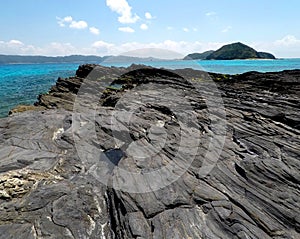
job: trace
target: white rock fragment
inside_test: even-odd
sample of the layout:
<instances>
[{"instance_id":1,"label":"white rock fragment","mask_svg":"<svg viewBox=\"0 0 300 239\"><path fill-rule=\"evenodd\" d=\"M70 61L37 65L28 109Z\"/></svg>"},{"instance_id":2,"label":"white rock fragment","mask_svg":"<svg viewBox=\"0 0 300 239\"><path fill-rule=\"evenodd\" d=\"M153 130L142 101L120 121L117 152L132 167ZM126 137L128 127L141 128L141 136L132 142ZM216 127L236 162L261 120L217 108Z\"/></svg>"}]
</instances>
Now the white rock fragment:
<instances>
[{"instance_id":1,"label":"white rock fragment","mask_svg":"<svg viewBox=\"0 0 300 239\"><path fill-rule=\"evenodd\" d=\"M81 121L80 123L80 127L86 126L85 125L89 122L84 121Z\"/></svg>"},{"instance_id":2,"label":"white rock fragment","mask_svg":"<svg viewBox=\"0 0 300 239\"><path fill-rule=\"evenodd\" d=\"M54 141L58 139L60 135L61 136L64 132L64 129L63 128L59 128L58 130L54 132L52 139Z\"/></svg>"},{"instance_id":3,"label":"white rock fragment","mask_svg":"<svg viewBox=\"0 0 300 239\"><path fill-rule=\"evenodd\" d=\"M161 120L159 120L156 122L156 126L162 128L165 126L165 122Z\"/></svg>"}]
</instances>

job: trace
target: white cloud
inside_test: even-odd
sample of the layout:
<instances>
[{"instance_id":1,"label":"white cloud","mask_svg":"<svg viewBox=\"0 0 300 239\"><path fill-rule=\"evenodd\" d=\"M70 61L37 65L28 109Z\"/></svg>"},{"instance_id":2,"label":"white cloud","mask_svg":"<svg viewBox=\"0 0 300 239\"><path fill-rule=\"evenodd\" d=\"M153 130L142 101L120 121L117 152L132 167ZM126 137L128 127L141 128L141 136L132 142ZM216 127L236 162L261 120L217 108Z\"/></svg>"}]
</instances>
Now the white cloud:
<instances>
[{"instance_id":1,"label":"white cloud","mask_svg":"<svg viewBox=\"0 0 300 239\"><path fill-rule=\"evenodd\" d=\"M59 26L61 27L65 27L65 25L62 21L58 21Z\"/></svg>"},{"instance_id":2,"label":"white cloud","mask_svg":"<svg viewBox=\"0 0 300 239\"><path fill-rule=\"evenodd\" d=\"M49 54L57 55L70 55L76 52L76 48L69 43L68 43L53 42L44 49L42 51L46 53L42 53L48 55L50 51L52 52Z\"/></svg>"},{"instance_id":3,"label":"white cloud","mask_svg":"<svg viewBox=\"0 0 300 239\"><path fill-rule=\"evenodd\" d=\"M148 28L149 28L147 24L141 24L140 27L142 30L148 30Z\"/></svg>"},{"instance_id":4,"label":"white cloud","mask_svg":"<svg viewBox=\"0 0 300 239\"><path fill-rule=\"evenodd\" d=\"M222 30L222 33L226 33L230 31L232 28L232 26L228 26Z\"/></svg>"},{"instance_id":5,"label":"white cloud","mask_svg":"<svg viewBox=\"0 0 300 239\"><path fill-rule=\"evenodd\" d=\"M184 33L185 32L189 32L190 30L187 28L183 28Z\"/></svg>"},{"instance_id":6,"label":"white cloud","mask_svg":"<svg viewBox=\"0 0 300 239\"><path fill-rule=\"evenodd\" d=\"M18 40L10 40L7 44L9 45L7 46L12 46L12 47L16 46L17 47L25 45L24 44L24 43Z\"/></svg>"},{"instance_id":7,"label":"white cloud","mask_svg":"<svg viewBox=\"0 0 300 239\"><path fill-rule=\"evenodd\" d=\"M65 23L66 22L68 23L72 22L73 18L70 16L68 16L63 19Z\"/></svg>"},{"instance_id":8,"label":"white cloud","mask_svg":"<svg viewBox=\"0 0 300 239\"><path fill-rule=\"evenodd\" d=\"M70 43L54 42L41 46L35 46L28 44L28 45L17 39L6 41L0 41L0 52L3 54L36 55L58 56L75 54L90 55L116 55L123 54L129 51L137 51L137 54L152 55L156 52L162 54L160 58L171 58L171 54L158 50L148 50L151 49L163 49L169 51L180 53L184 55L195 52L203 52L209 50L215 50L226 44L231 42L200 42L176 41L168 40L160 42L151 42L147 43L131 42L116 44L110 42L98 41L93 43L89 46L81 47L75 46ZM264 51L272 53L278 58L291 57L300 57L300 39L292 35L287 35L281 39L270 42L255 42L248 45L259 51ZM165 57L162 56L166 53ZM141 49L143 50L136 50Z\"/></svg>"},{"instance_id":9,"label":"white cloud","mask_svg":"<svg viewBox=\"0 0 300 239\"><path fill-rule=\"evenodd\" d=\"M120 48L116 45L115 44L103 41L96 41L91 45L90 49L86 49L86 52L90 52L95 55L105 56L110 55L116 55L118 54L118 50L116 49Z\"/></svg>"},{"instance_id":10,"label":"white cloud","mask_svg":"<svg viewBox=\"0 0 300 239\"><path fill-rule=\"evenodd\" d=\"M55 42L49 43L49 44L42 47L39 46L27 45L18 40L10 40L12 41L4 42L0 42L0 51L4 54L28 55L38 55L55 56L70 55L76 53L76 48L69 43L61 43Z\"/></svg>"},{"instance_id":11,"label":"white cloud","mask_svg":"<svg viewBox=\"0 0 300 239\"><path fill-rule=\"evenodd\" d=\"M92 45L92 47L99 48L104 48L102 47L106 48L110 48L114 46L114 44L105 42L103 41L96 41L98 42L94 42Z\"/></svg>"},{"instance_id":12,"label":"white cloud","mask_svg":"<svg viewBox=\"0 0 300 239\"><path fill-rule=\"evenodd\" d=\"M99 35L100 34L100 30L98 28L94 27L90 27L89 29L91 33L95 35Z\"/></svg>"},{"instance_id":13,"label":"white cloud","mask_svg":"<svg viewBox=\"0 0 300 239\"><path fill-rule=\"evenodd\" d=\"M282 46L287 46L300 45L300 40L298 40L295 36L291 35L288 35L283 38L279 40L275 41L275 45Z\"/></svg>"},{"instance_id":14,"label":"white cloud","mask_svg":"<svg viewBox=\"0 0 300 239\"><path fill-rule=\"evenodd\" d=\"M12 54L41 55L56 56L77 54L88 55L117 55L121 54L125 52L132 51L139 49L162 49L179 53L184 54L195 52L201 52L210 49L216 49L220 47L223 43L211 43L189 42L181 41L179 42L168 40L161 42L144 43L134 42L129 42L121 44L115 44L107 42L102 41L98 41L93 43L89 46L80 48L76 47L69 43L65 43L53 42L47 45L43 46L35 46L23 44L16 44L19 40L15 40L7 42L0 41L0 52L4 54Z\"/></svg>"},{"instance_id":15,"label":"white cloud","mask_svg":"<svg viewBox=\"0 0 300 239\"><path fill-rule=\"evenodd\" d=\"M135 23L136 22L140 19L138 15L134 14L133 16L132 12L132 8L128 3L126 0L106 0L106 5L113 11L119 14L118 21L123 24L131 23Z\"/></svg>"},{"instance_id":16,"label":"white cloud","mask_svg":"<svg viewBox=\"0 0 300 239\"><path fill-rule=\"evenodd\" d=\"M218 12L210 11L212 12L208 12L204 15L211 21L217 21L219 18L218 14L216 13Z\"/></svg>"},{"instance_id":17,"label":"white cloud","mask_svg":"<svg viewBox=\"0 0 300 239\"><path fill-rule=\"evenodd\" d=\"M174 27L168 26L167 29L169 31L174 30Z\"/></svg>"},{"instance_id":18,"label":"white cloud","mask_svg":"<svg viewBox=\"0 0 300 239\"><path fill-rule=\"evenodd\" d=\"M119 45L120 46L115 46L114 51L120 53L133 50L140 49L155 48L164 49L175 52L183 54L194 52L201 52L207 49L207 43L193 42L180 41L164 40L166 41L155 43L148 43L130 42ZM215 49L219 48L222 44L221 43L213 46L209 45L208 48L211 49Z\"/></svg>"},{"instance_id":19,"label":"white cloud","mask_svg":"<svg viewBox=\"0 0 300 239\"><path fill-rule=\"evenodd\" d=\"M276 40L273 42L257 42L252 44L255 49L259 51L264 51L272 53L276 56L274 57L283 58L291 58L289 57L299 58L300 56L300 39L299 39L295 36L290 34L283 37L282 39Z\"/></svg>"},{"instance_id":20,"label":"white cloud","mask_svg":"<svg viewBox=\"0 0 300 239\"><path fill-rule=\"evenodd\" d=\"M151 13L147 12L145 14L145 18L149 20L153 19L153 15L152 17Z\"/></svg>"},{"instance_id":21,"label":"white cloud","mask_svg":"<svg viewBox=\"0 0 300 239\"><path fill-rule=\"evenodd\" d=\"M208 17L216 16L218 14L216 12L212 11L211 12L207 12L205 15Z\"/></svg>"},{"instance_id":22,"label":"white cloud","mask_svg":"<svg viewBox=\"0 0 300 239\"><path fill-rule=\"evenodd\" d=\"M74 19L70 16L68 16L63 18L57 17L56 18L58 23L60 27L65 27L66 25L64 24L69 23L71 23L73 20Z\"/></svg>"},{"instance_id":23,"label":"white cloud","mask_svg":"<svg viewBox=\"0 0 300 239\"><path fill-rule=\"evenodd\" d=\"M102 41L97 41L92 44L92 50L88 50L94 53L93 54L105 55L109 55L114 54L114 51L115 45L111 43L109 43Z\"/></svg>"},{"instance_id":24,"label":"white cloud","mask_svg":"<svg viewBox=\"0 0 300 239\"><path fill-rule=\"evenodd\" d=\"M70 16L68 16L63 18L57 17L56 20L57 18L57 23L58 23L60 27L65 27L67 24L70 28L79 29L84 29L88 27L88 26L87 22L82 20L80 21L76 21Z\"/></svg>"},{"instance_id":25,"label":"white cloud","mask_svg":"<svg viewBox=\"0 0 300 239\"><path fill-rule=\"evenodd\" d=\"M56 17L58 25L61 27L65 27L68 26L69 28L81 30L87 29L89 25L86 21L82 20L78 21L74 20L73 17L69 16L67 16L63 18L57 17ZM100 34L100 30L98 28L94 27L90 27L89 30L91 34L98 35Z\"/></svg>"},{"instance_id":26,"label":"white cloud","mask_svg":"<svg viewBox=\"0 0 300 239\"><path fill-rule=\"evenodd\" d=\"M119 27L118 30L123 32L130 33L134 33L135 31L133 28L129 27Z\"/></svg>"},{"instance_id":27,"label":"white cloud","mask_svg":"<svg viewBox=\"0 0 300 239\"><path fill-rule=\"evenodd\" d=\"M87 22L80 20L82 21L72 21L70 25L69 26L70 28L79 29L84 29L88 27L88 26Z\"/></svg>"}]
</instances>

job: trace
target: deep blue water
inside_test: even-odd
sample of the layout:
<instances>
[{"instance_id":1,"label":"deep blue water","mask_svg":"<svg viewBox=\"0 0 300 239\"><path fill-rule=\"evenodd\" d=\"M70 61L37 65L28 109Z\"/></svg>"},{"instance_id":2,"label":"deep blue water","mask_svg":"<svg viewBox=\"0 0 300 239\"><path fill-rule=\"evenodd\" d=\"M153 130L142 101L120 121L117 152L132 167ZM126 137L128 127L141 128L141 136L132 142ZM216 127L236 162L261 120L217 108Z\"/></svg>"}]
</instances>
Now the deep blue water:
<instances>
[{"instance_id":1,"label":"deep blue water","mask_svg":"<svg viewBox=\"0 0 300 239\"><path fill-rule=\"evenodd\" d=\"M36 101L39 94L47 92L53 84L54 85L58 77L66 77L73 76L79 65L78 63L71 64L67 63L61 63L59 64L27 64L5 65L0 65L0 117L5 117L10 109L20 104L32 104ZM172 69L181 68L192 68L204 70L210 72L237 74L250 71L271 72L292 69L300 69L300 59L284 59L280 60L243 60L221 61L184 61L180 60L172 61L163 61L139 62L140 63L157 67L163 67ZM102 63L103 65L110 66L128 66L132 64L132 62L128 63Z\"/></svg>"}]
</instances>

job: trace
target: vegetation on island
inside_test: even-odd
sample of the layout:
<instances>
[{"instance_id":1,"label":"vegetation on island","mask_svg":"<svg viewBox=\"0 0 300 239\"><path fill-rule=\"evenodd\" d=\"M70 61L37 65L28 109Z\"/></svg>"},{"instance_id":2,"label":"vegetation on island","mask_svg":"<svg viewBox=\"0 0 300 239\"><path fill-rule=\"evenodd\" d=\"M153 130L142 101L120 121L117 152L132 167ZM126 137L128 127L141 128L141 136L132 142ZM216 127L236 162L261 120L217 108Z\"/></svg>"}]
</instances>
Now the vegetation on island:
<instances>
[{"instance_id":1,"label":"vegetation on island","mask_svg":"<svg viewBox=\"0 0 300 239\"><path fill-rule=\"evenodd\" d=\"M221 47L221 48L215 51L207 51L203 53L193 53L188 55L183 59L186 60L192 60L190 59L197 60L224 60L245 59L276 59L275 56L270 53L264 52L259 52L252 48L242 43L238 42L238 43L229 44Z\"/></svg>"}]
</instances>

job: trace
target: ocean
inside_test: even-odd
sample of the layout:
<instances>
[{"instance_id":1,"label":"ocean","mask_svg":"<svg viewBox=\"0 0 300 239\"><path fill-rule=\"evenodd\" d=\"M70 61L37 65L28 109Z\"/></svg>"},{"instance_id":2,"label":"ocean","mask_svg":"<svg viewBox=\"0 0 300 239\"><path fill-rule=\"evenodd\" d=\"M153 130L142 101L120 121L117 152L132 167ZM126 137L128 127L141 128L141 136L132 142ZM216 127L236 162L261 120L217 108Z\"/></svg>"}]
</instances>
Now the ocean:
<instances>
[{"instance_id":1,"label":"ocean","mask_svg":"<svg viewBox=\"0 0 300 239\"><path fill-rule=\"evenodd\" d=\"M72 64L68 63L50 64L16 64L0 65L0 117L6 117L10 109L20 104L32 104L37 100L37 96L42 93L46 93L52 85L54 85L58 77L67 77L74 76L77 69L80 64L76 63ZM192 68L213 72L227 74L239 74L250 71L268 72L272 72L295 69L300 69L300 59L280 59L278 60L242 60L220 61L216 60L210 61L185 61L181 60L161 61L137 62L140 64L150 65L154 67L162 67L171 69L188 68ZM110 63L102 63L102 65L109 66L123 66L125 67L130 65L134 62Z\"/></svg>"}]
</instances>

